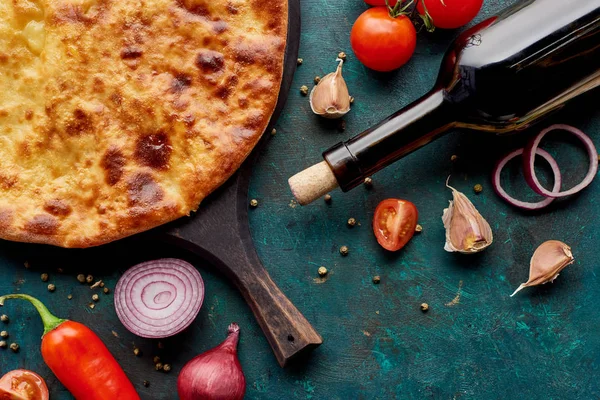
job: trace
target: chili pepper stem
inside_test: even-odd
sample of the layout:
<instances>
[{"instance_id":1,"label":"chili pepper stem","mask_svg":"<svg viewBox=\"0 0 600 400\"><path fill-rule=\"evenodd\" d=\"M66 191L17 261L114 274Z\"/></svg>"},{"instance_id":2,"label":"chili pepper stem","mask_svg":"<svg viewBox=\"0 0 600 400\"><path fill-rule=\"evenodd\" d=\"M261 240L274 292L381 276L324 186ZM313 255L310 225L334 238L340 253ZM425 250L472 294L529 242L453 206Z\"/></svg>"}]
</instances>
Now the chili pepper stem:
<instances>
[{"instance_id":1,"label":"chili pepper stem","mask_svg":"<svg viewBox=\"0 0 600 400\"><path fill-rule=\"evenodd\" d=\"M68 321L65 319L61 319L53 315L42 302L35 298L31 296L23 294L8 294L10 295L0 296L0 306L3 306L6 299L20 299L29 301L36 309L39 313L43 323L44 327L44 335L56 328L62 323Z\"/></svg>"}]
</instances>

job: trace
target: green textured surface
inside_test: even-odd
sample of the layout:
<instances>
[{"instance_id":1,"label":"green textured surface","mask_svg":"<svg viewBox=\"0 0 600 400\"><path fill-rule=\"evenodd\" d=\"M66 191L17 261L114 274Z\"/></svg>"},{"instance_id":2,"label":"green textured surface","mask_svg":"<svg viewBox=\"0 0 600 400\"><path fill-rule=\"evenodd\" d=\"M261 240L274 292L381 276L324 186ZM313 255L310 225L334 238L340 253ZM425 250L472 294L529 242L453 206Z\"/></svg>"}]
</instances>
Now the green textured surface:
<instances>
[{"instance_id":1,"label":"green textured surface","mask_svg":"<svg viewBox=\"0 0 600 400\"><path fill-rule=\"evenodd\" d=\"M366 8L361 1L303 0L302 64L297 71L290 98L273 137L258 160L249 195L260 200L260 206L251 212L251 228L259 255L276 282L321 333L325 342L308 360L284 370L279 368L252 314L235 289L200 260L171 248L132 243L120 243L99 249L72 251L3 242L0 246L0 293L19 291L40 296L57 315L86 323L102 337L134 382L144 399L174 399L177 372L190 357L220 343L229 323L236 320L242 327L240 358L247 377L247 399L391 399L395 398L478 399L584 399L600 397L599 368L600 318L594 304L600 293L595 271L600 238L597 232L600 188L597 182L581 195L558 202L546 211L530 214L514 210L493 195L488 178L494 160L504 151L517 146L524 138L496 138L479 134L450 134L376 175L372 190L360 187L349 193L334 192L331 206L319 201L307 207L296 206L287 186L287 177L319 160L319 153L342 139L349 138L426 92L436 76L442 53L456 32L421 33L415 58L397 73L377 74L364 69L351 55L347 36L353 21ZM188 332L165 342L165 349L159 352L156 341L142 340L127 332L116 319L111 296L102 295L94 311L87 307L93 291L74 280L77 272L90 272L113 288L120 274L133 263L158 256L182 256L197 265L205 280L207 293L201 314ZM440 216L451 195L443 183L451 173L453 186L467 193L494 229L495 242L486 252L471 257L443 252L444 234ZM38 341L43 328L31 305L14 301L0 310L12 318L5 328L21 347L20 354L0 349L0 372L23 366L41 373L48 381L53 399L71 399L41 360ZM350 55L344 74L356 103L347 117L347 130L340 134L333 123L316 118L296 89L335 69L335 55L342 49ZM424 230L402 251L392 255L379 248L372 234L370 219L378 202L389 197L407 198L417 205ZM571 244L576 260L554 284L526 290L512 299L508 295L527 278L529 258L537 245L548 239L559 239ZM543 146L558 158L569 186L585 173L584 153L575 143L558 137ZM599 139L600 112L596 111L597 94L592 94L554 117L557 122L572 123ZM504 180L510 193L529 196L514 164ZM175 369L168 375L153 371L152 356L160 353ZM512 2L487 1L478 21ZM38 274L48 271L58 290L50 294ZM316 279L318 266L324 265L331 271L324 283ZM476 197L470 188L481 182L485 191ZM344 244L350 247L350 255L342 258L337 251ZM132 352L134 344L143 350L143 357L135 358ZM355 217L360 225L348 229L346 219ZM427 315L418 310L423 301L431 306ZM382 276L379 286L370 282L374 274ZM450 163L451 154L458 154L458 162ZM32 267L27 271L22 265L27 259ZM461 300L449 306L459 291ZM149 389L142 386L143 379L151 382Z\"/></svg>"}]
</instances>

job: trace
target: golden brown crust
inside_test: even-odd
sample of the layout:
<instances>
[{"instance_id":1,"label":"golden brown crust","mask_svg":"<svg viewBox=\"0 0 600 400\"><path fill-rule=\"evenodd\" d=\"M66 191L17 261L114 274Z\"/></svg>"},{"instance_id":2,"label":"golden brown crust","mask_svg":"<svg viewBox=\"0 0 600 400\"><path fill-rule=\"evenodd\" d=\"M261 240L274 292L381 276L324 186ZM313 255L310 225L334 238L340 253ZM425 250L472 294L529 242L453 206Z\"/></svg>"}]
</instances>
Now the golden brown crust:
<instances>
[{"instance_id":1,"label":"golden brown crust","mask_svg":"<svg viewBox=\"0 0 600 400\"><path fill-rule=\"evenodd\" d=\"M0 194L0 237L9 240L44 243L68 247L88 247L105 243L160 225L195 211L201 200L224 182L238 168L260 138L274 110L281 81L287 29L287 1L229 0L17 0L0 2Z\"/></svg>"}]
</instances>

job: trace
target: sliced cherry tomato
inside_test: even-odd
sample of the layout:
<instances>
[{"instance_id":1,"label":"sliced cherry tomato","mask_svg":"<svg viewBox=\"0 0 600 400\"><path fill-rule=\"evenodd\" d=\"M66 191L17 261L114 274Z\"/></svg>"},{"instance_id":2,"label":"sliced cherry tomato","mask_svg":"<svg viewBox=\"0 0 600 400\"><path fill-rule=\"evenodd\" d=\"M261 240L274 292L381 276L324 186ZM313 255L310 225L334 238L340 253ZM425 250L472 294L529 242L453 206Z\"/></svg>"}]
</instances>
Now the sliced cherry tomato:
<instances>
[{"instance_id":1,"label":"sliced cherry tomato","mask_svg":"<svg viewBox=\"0 0 600 400\"><path fill-rule=\"evenodd\" d=\"M425 15L425 8L422 6L425 1L425 5L434 25L439 28L446 29L452 29L460 27L470 22L477 15L483 4L483 0L418 0L417 6L418 10L421 15Z\"/></svg>"},{"instance_id":2,"label":"sliced cherry tomato","mask_svg":"<svg viewBox=\"0 0 600 400\"><path fill-rule=\"evenodd\" d=\"M385 199L377 206L373 220L373 229L378 242L385 250L396 251L404 247L410 240L413 237L418 220L418 211L415 205L411 202L399 199Z\"/></svg>"},{"instance_id":3,"label":"sliced cherry tomato","mask_svg":"<svg viewBox=\"0 0 600 400\"><path fill-rule=\"evenodd\" d=\"M366 67L379 71L390 71L398 68L406 63L413 55L416 45L416 31L410 19L406 15L401 15L395 18L391 17L386 7L373 7L361 14L355 22L350 35L351 45L356 56Z\"/></svg>"},{"instance_id":4,"label":"sliced cherry tomato","mask_svg":"<svg viewBox=\"0 0 600 400\"><path fill-rule=\"evenodd\" d=\"M47 386L43 378L34 372L22 369L18 369L9 372L0 379L0 400L49 400L49 394Z\"/></svg>"}]
</instances>

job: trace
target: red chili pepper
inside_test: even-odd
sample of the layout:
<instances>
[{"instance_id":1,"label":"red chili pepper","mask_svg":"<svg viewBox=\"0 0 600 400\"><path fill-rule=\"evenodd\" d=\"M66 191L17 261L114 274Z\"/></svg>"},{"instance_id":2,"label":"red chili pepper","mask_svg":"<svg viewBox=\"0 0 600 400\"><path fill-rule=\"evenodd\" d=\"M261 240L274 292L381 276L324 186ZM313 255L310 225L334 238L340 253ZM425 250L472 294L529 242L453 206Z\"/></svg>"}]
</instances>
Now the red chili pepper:
<instances>
[{"instance_id":1,"label":"red chili pepper","mask_svg":"<svg viewBox=\"0 0 600 400\"><path fill-rule=\"evenodd\" d=\"M77 400L139 400L140 398L133 386L118 363L98 336L86 326L80 323L58 318L50 313L43 303L29 295L19 294L13 294L0 297L0 305L4 305L4 300L14 298L27 300L31 302L40 314L44 327L44 333L42 337L41 352L45 362L63 385L70 391Z\"/></svg>"}]
</instances>

